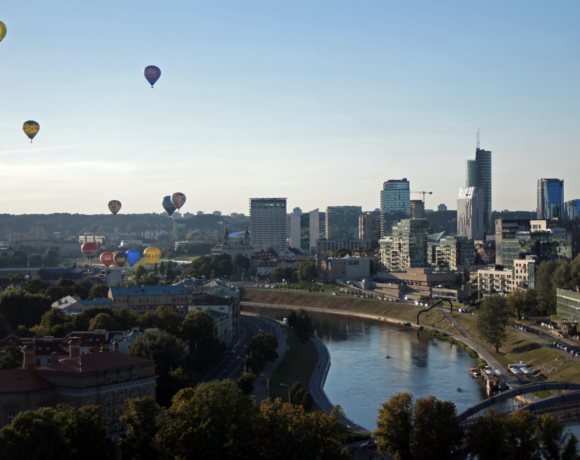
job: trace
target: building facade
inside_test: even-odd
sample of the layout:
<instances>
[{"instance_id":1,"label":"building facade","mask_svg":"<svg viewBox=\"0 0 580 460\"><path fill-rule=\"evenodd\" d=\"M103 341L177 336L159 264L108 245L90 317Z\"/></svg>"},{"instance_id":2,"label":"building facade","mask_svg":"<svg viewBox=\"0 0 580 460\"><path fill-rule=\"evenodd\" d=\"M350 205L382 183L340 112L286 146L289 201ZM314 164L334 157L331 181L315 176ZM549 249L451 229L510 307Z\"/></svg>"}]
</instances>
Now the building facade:
<instances>
[{"instance_id":1,"label":"building facade","mask_svg":"<svg viewBox=\"0 0 580 460\"><path fill-rule=\"evenodd\" d=\"M484 239L483 210L483 196L477 187L460 188L457 204L457 235L467 237L468 239L481 241Z\"/></svg>"},{"instance_id":2,"label":"building facade","mask_svg":"<svg viewBox=\"0 0 580 460\"><path fill-rule=\"evenodd\" d=\"M557 289L557 315L571 321L580 322L580 293L577 289L573 290L565 289Z\"/></svg>"},{"instance_id":3,"label":"building facade","mask_svg":"<svg viewBox=\"0 0 580 460\"><path fill-rule=\"evenodd\" d=\"M403 272L410 268L423 268L430 267L428 259L428 224L427 219L405 219L392 228L392 236L380 239L381 263L383 270L397 272Z\"/></svg>"},{"instance_id":4,"label":"building facade","mask_svg":"<svg viewBox=\"0 0 580 460\"><path fill-rule=\"evenodd\" d=\"M109 288L109 297L113 303L113 308L123 308L131 310L137 313L153 312L160 306L169 306L177 313L185 316L188 312L189 299L191 295L190 291L183 285L164 285L162 286L113 286Z\"/></svg>"},{"instance_id":5,"label":"building facade","mask_svg":"<svg viewBox=\"0 0 580 460\"><path fill-rule=\"evenodd\" d=\"M286 214L287 204L287 198L250 198L250 215L252 240L254 249L258 251L267 249L272 246L276 252L281 252L287 249L287 218Z\"/></svg>"},{"instance_id":6,"label":"building facade","mask_svg":"<svg viewBox=\"0 0 580 460\"><path fill-rule=\"evenodd\" d=\"M539 179L537 185L537 219L564 219L564 181L559 179Z\"/></svg>"},{"instance_id":7,"label":"building facade","mask_svg":"<svg viewBox=\"0 0 580 460\"><path fill-rule=\"evenodd\" d=\"M358 238L361 240L378 240L380 237L380 213L372 212L362 212L359 218L359 233Z\"/></svg>"},{"instance_id":8,"label":"building facade","mask_svg":"<svg viewBox=\"0 0 580 460\"><path fill-rule=\"evenodd\" d=\"M362 212L362 207L358 206L330 206L326 208L326 220L325 237L329 240L340 240L357 239L359 232L359 218Z\"/></svg>"},{"instance_id":9,"label":"building facade","mask_svg":"<svg viewBox=\"0 0 580 460\"><path fill-rule=\"evenodd\" d=\"M452 271L462 270L466 267L474 264L474 258L475 250L473 240L463 236L448 236L441 239L435 247L435 257L434 264L439 270Z\"/></svg>"},{"instance_id":10,"label":"building facade","mask_svg":"<svg viewBox=\"0 0 580 460\"><path fill-rule=\"evenodd\" d=\"M316 263L317 261L318 281L325 283L335 282L338 280L347 280L358 281L370 276L370 258L364 258L352 257L348 256L343 258L330 258L317 256Z\"/></svg>"},{"instance_id":11,"label":"building facade","mask_svg":"<svg viewBox=\"0 0 580 460\"><path fill-rule=\"evenodd\" d=\"M502 255L501 262L504 268L512 269L514 266L514 261L518 259L523 259L529 256L535 256L540 260L554 260L559 258L568 259L572 259L572 235L564 229L558 228L550 228L545 231L525 232L517 232L512 239L507 239L502 242L501 251Z\"/></svg>"},{"instance_id":12,"label":"building facade","mask_svg":"<svg viewBox=\"0 0 580 460\"><path fill-rule=\"evenodd\" d=\"M411 200L410 203L410 218L415 219L421 218L425 218L425 206L423 201L421 200Z\"/></svg>"},{"instance_id":13,"label":"building facade","mask_svg":"<svg viewBox=\"0 0 580 460\"><path fill-rule=\"evenodd\" d=\"M383 189L380 193L380 225L381 237L392 236L392 227L402 220L410 218L410 185L406 178L400 180L389 180L383 183Z\"/></svg>"},{"instance_id":14,"label":"building facade","mask_svg":"<svg viewBox=\"0 0 580 460\"><path fill-rule=\"evenodd\" d=\"M348 240L332 240L320 239L317 243L317 253L326 253L335 251L335 250L343 248L352 250L360 248L367 248L371 247L371 240L352 239Z\"/></svg>"},{"instance_id":15,"label":"building facade","mask_svg":"<svg viewBox=\"0 0 580 460\"><path fill-rule=\"evenodd\" d=\"M486 269L478 270L478 290L485 296L498 294L499 295L506 295L514 290L513 277L513 270L506 270L498 268L490 268Z\"/></svg>"},{"instance_id":16,"label":"building facade","mask_svg":"<svg viewBox=\"0 0 580 460\"><path fill-rule=\"evenodd\" d=\"M476 165L476 160L466 160L465 188L477 187L477 181L476 176L477 178Z\"/></svg>"},{"instance_id":17,"label":"building facade","mask_svg":"<svg viewBox=\"0 0 580 460\"><path fill-rule=\"evenodd\" d=\"M580 220L580 199L576 199L574 200L570 200L565 202L564 204L563 219L568 221L573 220Z\"/></svg>"}]
</instances>

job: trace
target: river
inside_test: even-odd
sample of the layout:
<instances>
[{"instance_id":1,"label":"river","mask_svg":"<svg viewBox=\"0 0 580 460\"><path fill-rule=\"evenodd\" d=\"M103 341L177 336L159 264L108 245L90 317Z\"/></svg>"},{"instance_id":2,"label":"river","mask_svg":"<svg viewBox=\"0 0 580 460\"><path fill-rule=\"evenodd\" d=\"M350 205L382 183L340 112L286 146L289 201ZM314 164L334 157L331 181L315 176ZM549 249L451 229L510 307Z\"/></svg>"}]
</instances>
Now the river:
<instances>
[{"instance_id":1,"label":"river","mask_svg":"<svg viewBox=\"0 0 580 460\"><path fill-rule=\"evenodd\" d=\"M470 376L469 368L477 363L463 350L456 346L436 339L418 330L376 320L325 313L309 312L315 329L329 350L332 362L324 388L331 402L340 405L348 413L348 417L371 431L376 428L377 412L381 404L398 392L411 392L416 399L432 395L440 399L454 402L459 412L486 398L485 390L480 382ZM281 319L288 316L290 310L276 309L261 309L260 313Z\"/></svg>"}]
</instances>

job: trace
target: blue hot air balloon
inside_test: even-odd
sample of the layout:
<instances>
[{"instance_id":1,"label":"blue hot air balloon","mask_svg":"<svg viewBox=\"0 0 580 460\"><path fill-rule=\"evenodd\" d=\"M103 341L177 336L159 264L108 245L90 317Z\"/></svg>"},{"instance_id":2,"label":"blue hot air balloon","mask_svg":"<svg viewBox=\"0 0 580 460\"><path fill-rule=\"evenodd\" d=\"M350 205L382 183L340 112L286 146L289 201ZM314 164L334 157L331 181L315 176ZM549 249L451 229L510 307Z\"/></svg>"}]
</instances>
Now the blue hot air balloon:
<instances>
[{"instance_id":1,"label":"blue hot air balloon","mask_svg":"<svg viewBox=\"0 0 580 460\"><path fill-rule=\"evenodd\" d=\"M140 258L140 252L134 249L129 249L131 250L126 251L127 258L127 262L131 267L135 265L139 260Z\"/></svg>"},{"instance_id":2,"label":"blue hot air balloon","mask_svg":"<svg viewBox=\"0 0 580 460\"><path fill-rule=\"evenodd\" d=\"M153 88L153 86L160 77L161 73L160 69L158 67L150 65L151 66L147 66L144 70L144 75L147 81L151 84L151 88Z\"/></svg>"},{"instance_id":3,"label":"blue hot air balloon","mask_svg":"<svg viewBox=\"0 0 580 460\"><path fill-rule=\"evenodd\" d=\"M162 205L169 216L170 218L174 212L175 212L176 208L172 202L171 197L172 196L165 196L162 202Z\"/></svg>"}]
</instances>

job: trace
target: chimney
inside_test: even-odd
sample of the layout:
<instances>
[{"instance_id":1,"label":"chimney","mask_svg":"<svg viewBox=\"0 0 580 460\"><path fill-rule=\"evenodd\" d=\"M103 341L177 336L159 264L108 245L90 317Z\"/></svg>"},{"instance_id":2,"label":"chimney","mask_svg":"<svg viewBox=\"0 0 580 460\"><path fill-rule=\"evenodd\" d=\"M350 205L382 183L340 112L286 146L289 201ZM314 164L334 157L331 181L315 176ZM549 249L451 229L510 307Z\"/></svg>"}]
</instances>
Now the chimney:
<instances>
[{"instance_id":1,"label":"chimney","mask_svg":"<svg viewBox=\"0 0 580 460\"><path fill-rule=\"evenodd\" d=\"M51 353L51 363L55 363L54 364L59 362L59 353L55 351Z\"/></svg>"},{"instance_id":2,"label":"chimney","mask_svg":"<svg viewBox=\"0 0 580 460\"><path fill-rule=\"evenodd\" d=\"M77 337L73 337L68 341L69 347L69 356L70 358L74 358L79 357L80 353L80 339Z\"/></svg>"},{"instance_id":3,"label":"chimney","mask_svg":"<svg viewBox=\"0 0 580 460\"><path fill-rule=\"evenodd\" d=\"M115 341L113 344L114 350L115 352L119 352L119 346L118 342Z\"/></svg>"},{"instance_id":4,"label":"chimney","mask_svg":"<svg viewBox=\"0 0 580 460\"><path fill-rule=\"evenodd\" d=\"M35 352L36 348L33 343L29 342L25 342L23 349L24 357L23 365L23 369L36 369Z\"/></svg>"}]
</instances>

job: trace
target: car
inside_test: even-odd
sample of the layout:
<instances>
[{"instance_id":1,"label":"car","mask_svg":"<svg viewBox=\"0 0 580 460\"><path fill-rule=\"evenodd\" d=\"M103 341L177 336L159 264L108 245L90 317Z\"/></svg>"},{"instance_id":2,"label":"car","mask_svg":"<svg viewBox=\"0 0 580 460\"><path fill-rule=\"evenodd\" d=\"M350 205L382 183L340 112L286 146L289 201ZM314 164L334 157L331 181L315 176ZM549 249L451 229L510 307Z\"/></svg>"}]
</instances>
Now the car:
<instances>
[{"instance_id":1,"label":"car","mask_svg":"<svg viewBox=\"0 0 580 460\"><path fill-rule=\"evenodd\" d=\"M371 441L373 440L363 443L360 447L363 449L373 449L377 447L377 445L376 441Z\"/></svg>"},{"instance_id":2,"label":"car","mask_svg":"<svg viewBox=\"0 0 580 460\"><path fill-rule=\"evenodd\" d=\"M228 350L223 353L225 354L230 355L234 355L237 353L233 350Z\"/></svg>"}]
</instances>

